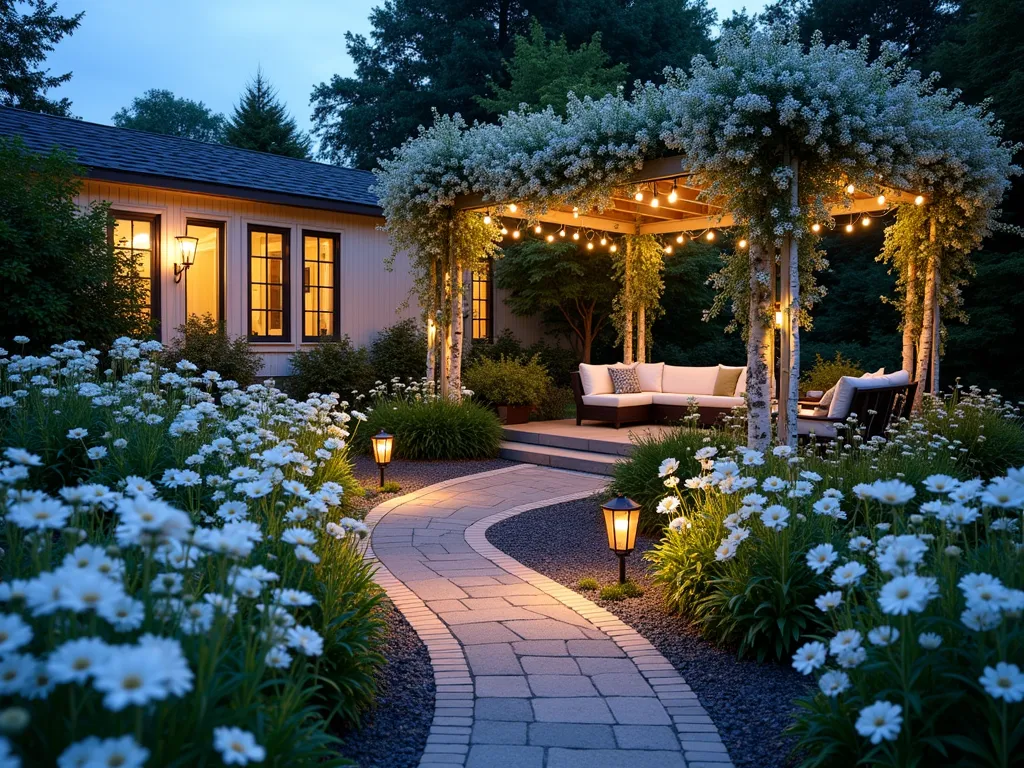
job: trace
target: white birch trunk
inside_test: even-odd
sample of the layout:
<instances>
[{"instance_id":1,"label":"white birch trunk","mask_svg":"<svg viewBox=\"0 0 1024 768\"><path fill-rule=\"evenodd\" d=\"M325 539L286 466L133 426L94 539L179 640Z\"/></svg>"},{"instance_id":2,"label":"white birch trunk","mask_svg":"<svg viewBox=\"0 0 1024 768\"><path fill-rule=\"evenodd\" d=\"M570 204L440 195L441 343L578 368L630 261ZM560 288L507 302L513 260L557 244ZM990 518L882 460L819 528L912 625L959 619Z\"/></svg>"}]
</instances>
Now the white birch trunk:
<instances>
[{"instance_id":1,"label":"white birch trunk","mask_svg":"<svg viewBox=\"0 0 1024 768\"><path fill-rule=\"evenodd\" d=\"M906 289L903 311L902 364L902 369L911 374L916 370L914 327L914 318L917 300L916 293L917 288L916 267L916 262L912 258L908 266Z\"/></svg>"},{"instance_id":2,"label":"white birch trunk","mask_svg":"<svg viewBox=\"0 0 1024 768\"><path fill-rule=\"evenodd\" d=\"M426 366L426 380L432 384L435 379L435 360L436 338L435 325L432 318L427 321L426 335L427 343Z\"/></svg>"},{"instance_id":3,"label":"white birch trunk","mask_svg":"<svg viewBox=\"0 0 1024 768\"><path fill-rule=\"evenodd\" d=\"M931 366L931 392L937 395L941 392L939 370L940 372L941 330L941 285L940 270L941 264L937 264L935 272L933 336ZM940 259L942 254L937 254L936 258Z\"/></svg>"},{"instance_id":4,"label":"white birch trunk","mask_svg":"<svg viewBox=\"0 0 1024 768\"><path fill-rule=\"evenodd\" d=\"M781 255L789 260L789 292L788 325L787 329L789 341L788 391L784 394L787 417L786 422L785 441L787 445L795 447L797 443L798 427L797 423L800 375L800 305L799 238L791 235L788 239L788 252ZM798 184L799 160L791 157L790 164L792 179L790 194L791 209L796 209L799 205L799 191ZM780 403L780 413L784 404Z\"/></svg>"},{"instance_id":5,"label":"white birch trunk","mask_svg":"<svg viewBox=\"0 0 1024 768\"><path fill-rule=\"evenodd\" d=\"M623 305L625 314L623 332L623 341L624 345L623 356L623 362L628 365L633 362L633 311L630 287L630 273L632 261L632 238L626 238L626 248L623 291Z\"/></svg>"},{"instance_id":6,"label":"white birch trunk","mask_svg":"<svg viewBox=\"0 0 1024 768\"><path fill-rule=\"evenodd\" d=\"M640 363L647 363L646 344L646 328L645 307L641 306L637 312L637 346L636 361Z\"/></svg>"},{"instance_id":7,"label":"white birch trunk","mask_svg":"<svg viewBox=\"0 0 1024 768\"><path fill-rule=\"evenodd\" d=\"M768 251L759 244L751 242L749 247L751 300L749 310L749 333L747 345L747 356L748 444L750 448L763 451L769 446L771 439L771 393L769 387L769 373L772 364L771 355L773 330L771 324L764 322L764 317L772 317L771 292L766 292L757 280L757 274L772 274L772 267Z\"/></svg>"},{"instance_id":8,"label":"white birch trunk","mask_svg":"<svg viewBox=\"0 0 1024 768\"><path fill-rule=\"evenodd\" d=\"M449 368L448 385L450 398L456 401L461 400L461 369L464 327L463 286L464 282L462 264L454 264L452 278L452 294L451 298L452 328L451 360Z\"/></svg>"},{"instance_id":9,"label":"white birch trunk","mask_svg":"<svg viewBox=\"0 0 1024 768\"><path fill-rule=\"evenodd\" d=\"M936 227L934 219L930 220L929 237L930 245L925 282L925 289L920 338L918 345L918 353L917 366L915 378L918 383L913 406L916 411L922 406L924 391L928 383L929 365L932 359L932 353L934 337L934 325L936 318L936 282L937 257L934 246L936 235Z\"/></svg>"}]
</instances>

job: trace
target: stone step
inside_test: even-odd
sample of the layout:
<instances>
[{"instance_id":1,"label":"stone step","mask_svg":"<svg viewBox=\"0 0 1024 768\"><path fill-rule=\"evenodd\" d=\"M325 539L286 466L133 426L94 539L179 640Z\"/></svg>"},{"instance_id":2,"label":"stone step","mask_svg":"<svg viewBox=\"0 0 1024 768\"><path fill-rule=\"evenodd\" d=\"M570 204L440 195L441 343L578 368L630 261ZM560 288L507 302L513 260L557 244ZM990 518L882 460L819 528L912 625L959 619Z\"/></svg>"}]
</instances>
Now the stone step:
<instances>
[{"instance_id":1,"label":"stone step","mask_svg":"<svg viewBox=\"0 0 1024 768\"><path fill-rule=\"evenodd\" d=\"M630 455L634 447L628 439L629 432L625 427L615 436L619 439L603 439L590 436L583 436L543 432L512 426L505 426L503 430L505 441L529 444L540 446L558 448L587 453L603 454L617 457ZM609 426L607 430L616 432Z\"/></svg>"},{"instance_id":2,"label":"stone step","mask_svg":"<svg viewBox=\"0 0 1024 768\"><path fill-rule=\"evenodd\" d=\"M612 475L619 457L605 453L590 452L559 447L505 440L500 443L500 457L511 460L556 468L606 475Z\"/></svg>"}]
</instances>

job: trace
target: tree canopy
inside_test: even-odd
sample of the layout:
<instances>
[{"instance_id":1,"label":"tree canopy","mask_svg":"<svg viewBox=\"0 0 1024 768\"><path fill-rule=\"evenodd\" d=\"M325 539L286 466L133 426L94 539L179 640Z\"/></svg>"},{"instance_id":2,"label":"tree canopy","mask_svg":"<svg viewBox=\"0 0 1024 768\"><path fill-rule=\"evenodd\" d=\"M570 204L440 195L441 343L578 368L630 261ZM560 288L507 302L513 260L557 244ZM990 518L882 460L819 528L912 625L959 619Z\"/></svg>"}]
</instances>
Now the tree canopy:
<instances>
[{"instance_id":1,"label":"tree canopy","mask_svg":"<svg viewBox=\"0 0 1024 768\"><path fill-rule=\"evenodd\" d=\"M252 81L248 83L224 130L224 142L237 147L305 159L310 156L311 139L299 130L295 121L288 113L285 106L279 101L275 90L259 68Z\"/></svg>"},{"instance_id":2,"label":"tree canopy","mask_svg":"<svg viewBox=\"0 0 1024 768\"><path fill-rule=\"evenodd\" d=\"M49 4L44 0L31 0L21 3L10 0L0 0L0 105L64 116L70 116L71 102L67 97L55 100L46 97L46 92L69 81L72 76L70 72L56 75L39 66L58 42L75 31L81 22L84 12L69 16L60 16L56 10L56 3Z\"/></svg>"},{"instance_id":3,"label":"tree canopy","mask_svg":"<svg viewBox=\"0 0 1024 768\"><path fill-rule=\"evenodd\" d=\"M112 117L114 124L120 127L208 142L222 142L225 122L224 116L214 112L202 102L176 96L168 89L149 89L143 96L134 98L130 106L119 110Z\"/></svg>"}]
</instances>

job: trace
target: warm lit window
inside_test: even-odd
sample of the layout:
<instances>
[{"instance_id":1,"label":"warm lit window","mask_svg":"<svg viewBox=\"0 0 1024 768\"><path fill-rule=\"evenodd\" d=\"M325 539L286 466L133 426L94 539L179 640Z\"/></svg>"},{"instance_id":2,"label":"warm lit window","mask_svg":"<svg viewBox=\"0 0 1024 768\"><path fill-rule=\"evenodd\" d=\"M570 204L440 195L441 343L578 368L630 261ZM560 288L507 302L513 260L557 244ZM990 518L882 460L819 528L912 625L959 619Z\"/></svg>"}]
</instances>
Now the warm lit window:
<instances>
[{"instance_id":1,"label":"warm lit window","mask_svg":"<svg viewBox=\"0 0 1024 768\"><path fill-rule=\"evenodd\" d=\"M289 230L249 225L250 338L256 340L289 341L289 299L288 295L289 279Z\"/></svg>"},{"instance_id":2,"label":"warm lit window","mask_svg":"<svg viewBox=\"0 0 1024 768\"><path fill-rule=\"evenodd\" d=\"M472 340L490 341L492 337L493 322L492 311L492 265L489 261L486 266L472 273L471 315L472 329Z\"/></svg>"},{"instance_id":3,"label":"warm lit window","mask_svg":"<svg viewBox=\"0 0 1024 768\"><path fill-rule=\"evenodd\" d=\"M338 246L339 240L338 235L303 231L303 335L306 340L337 336L337 294Z\"/></svg>"},{"instance_id":4,"label":"warm lit window","mask_svg":"<svg viewBox=\"0 0 1024 768\"><path fill-rule=\"evenodd\" d=\"M119 255L135 265L135 279L146 317L159 319L159 265L158 256L159 234L159 216L121 212L112 212L113 223L111 234L113 244Z\"/></svg>"},{"instance_id":5,"label":"warm lit window","mask_svg":"<svg viewBox=\"0 0 1024 768\"><path fill-rule=\"evenodd\" d=\"M187 304L189 315L202 317L208 314L217 322L222 321L223 305L223 283L224 226L222 222L203 221L189 219L186 225L186 235L197 238L198 242L194 262L189 270L187 282Z\"/></svg>"}]
</instances>

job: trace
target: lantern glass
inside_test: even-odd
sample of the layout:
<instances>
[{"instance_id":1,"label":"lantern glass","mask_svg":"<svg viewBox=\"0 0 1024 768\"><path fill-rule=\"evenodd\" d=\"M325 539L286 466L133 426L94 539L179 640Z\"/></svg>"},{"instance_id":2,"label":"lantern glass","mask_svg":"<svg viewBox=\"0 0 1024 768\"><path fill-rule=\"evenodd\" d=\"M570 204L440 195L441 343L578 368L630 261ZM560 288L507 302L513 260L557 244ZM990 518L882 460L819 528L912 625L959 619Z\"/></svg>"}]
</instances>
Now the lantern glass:
<instances>
[{"instance_id":1,"label":"lantern glass","mask_svg":"<svg viewBox=\"0 0 1024 768\"><path fill-rule=\"evenodd\" d=\"M640 513L640 506L625 497L618 497L602 506L608 539L609 548L617 554L624 555L630 553L634 548Z\"/></svg>"},{"instance_id":2,"label":"lantern glass","mask_svg":"<svg viewBox=\"0 0 1024 768\"><path fill-rule=\"evenodd\" d=\"M393 436L383 431L371 438L373 451L376 463L381 466L388 464L391 460L393 441Z\"/></svg>"},{"instance_id":3,"label":"lantern glass","mask_svg":"<svg viewBox=\"0 0 1024 768\"><path fill-rule=\"evenodd\" d=\"M197 251L199 241L197 237L187 236L178 236L176 239L178 243L181 260L182 265L187 267L193 265Z\"/></svg>"}]
</instances>

